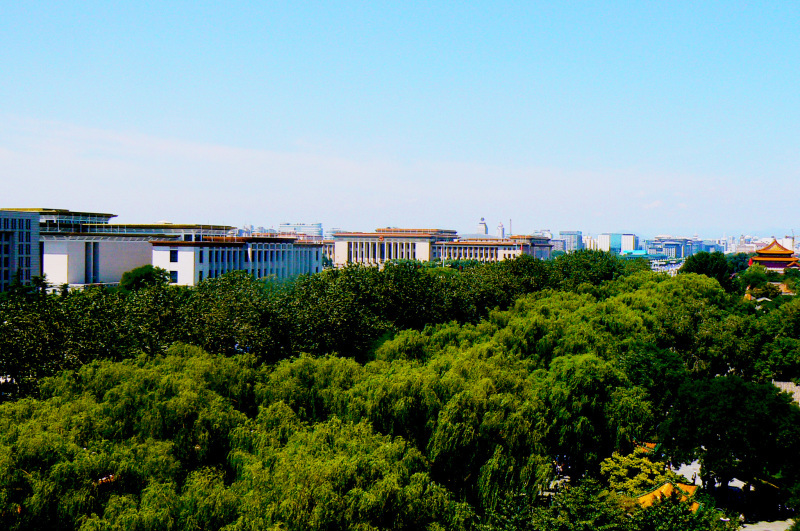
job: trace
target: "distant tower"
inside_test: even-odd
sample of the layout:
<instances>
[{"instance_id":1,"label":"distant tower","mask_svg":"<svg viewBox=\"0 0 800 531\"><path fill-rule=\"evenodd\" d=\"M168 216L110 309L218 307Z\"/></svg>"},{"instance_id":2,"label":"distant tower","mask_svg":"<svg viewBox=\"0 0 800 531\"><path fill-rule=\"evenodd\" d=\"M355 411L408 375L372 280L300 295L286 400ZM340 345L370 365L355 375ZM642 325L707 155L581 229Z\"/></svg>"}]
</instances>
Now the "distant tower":
<instances>
[{"instance_id":1,"label":"distant tower","mask_svg":"<svg viewBox=\"0 0 800 531\"><path fill-rule=\"evenodd\" d=\"M500 238L505 238L505 230L504 225L500 222L497 227L497 236Z\"/></svg>"},{"instance_id":2,"label":"distant tower","mask_svg":"<svg viewBox=\"0 0 800 531\"><path fill-rule=\"evenodd\" d=\"M481 217L478 227L477 233L479 234L488 235L488 226L483 217Z\"/></svg>"}]
</instances>

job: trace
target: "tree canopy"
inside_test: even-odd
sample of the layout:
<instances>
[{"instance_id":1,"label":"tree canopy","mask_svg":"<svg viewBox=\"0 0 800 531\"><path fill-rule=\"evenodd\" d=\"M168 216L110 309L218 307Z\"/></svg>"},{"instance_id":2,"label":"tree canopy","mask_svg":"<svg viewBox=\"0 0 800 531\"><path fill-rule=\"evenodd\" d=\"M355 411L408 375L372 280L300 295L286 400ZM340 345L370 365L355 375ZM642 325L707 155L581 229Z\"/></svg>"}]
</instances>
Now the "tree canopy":
<instances>
[{"instance_id":1,"label":"tree canopy","mask_svg":"<svg viewBox=\"0 0 800 531\"><path fill-rule=\"evenodd\" d=\"M687 271L673 278L643 270L640 263L586 250L544 262L528 258L484 265L395 262L384 268L347 267L280 283L260 281L240 272L204 281L192 289L158 282L121 291L93 288L54 295L22 290L0 298L0 527L7 529L507 529L722 529L714 500L728 502L709 486L739 478L762 500L790 505L800 503L800 408L770 381L800 378L800 301L792 299L766 310L725 289L716 278ZM676 478L664 464L700 460L705 488L702 510L694 512L678 498L643 509L633 499L641 491ZM655 454L638 451L641 442L660 443Z\"/></svg>"}]
</instances>

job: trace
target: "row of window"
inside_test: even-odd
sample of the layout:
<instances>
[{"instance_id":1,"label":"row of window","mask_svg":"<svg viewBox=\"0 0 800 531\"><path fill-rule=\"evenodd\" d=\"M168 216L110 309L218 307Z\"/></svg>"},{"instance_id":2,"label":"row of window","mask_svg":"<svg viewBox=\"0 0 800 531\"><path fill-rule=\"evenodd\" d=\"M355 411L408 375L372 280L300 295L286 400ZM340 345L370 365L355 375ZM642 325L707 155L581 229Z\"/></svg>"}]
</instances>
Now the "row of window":
<instances>
[{"instance_id":1,"label":"row of window","mask_svg":"<svg viewBox=\"0 0 800 531\"><path fill-rule=\"evenodd\" d=\"M19 257L19 267L24 267L29 269L31 266L31 259L29 256L24 258ZM3 256L1 261L0 259L0 264L2 264L2 267L6 268L10 267L10 260L9 256Z\"/></svg>"},{"instance_id":2,"label":"row of window","mask_svg":"<svg viewBox=\"0 0 800 531\"><path fill-rule=\"evenodd\" d=\"M348 258L348 262L375 262L393 259L412 259L416 258L416 243L412 242L348 242L347 246Z\"/></svg>"},{"instance_id":3,"label":"row of window","mask_svg":"<svg viewBox=\"0 0 800 531\"><path fill-rule=\"evenodd\" d=\"M19 231L17 237L17 242L31 242L31 232ZM0 233L0 241L9 242L13 241L14 233L9 231Z\"/></svg>"},{"instance_id":4,"label":"row of window","mask_svg":"<svg viewBox=\"0 0 800 531\"><path fill-rule=\"evenodd\" d=\"M239 261L246 263L250 263L250 253L239 250L209 250L208 255L208 259L209 263L229 263ZM289 251L283 250L253 250L253 262L266 262L283 261L287 260ZM178 263L179 257L179 250L170 250L169 259L170 263ZM205 258L205 249L200 249L198 253L198 262L203 265ZM320 260L320 251L316 250L311 252L306 251L304 254L309 254L317 260Z\"/></svg>"},{"instance_id":5,"label":"row of window","mask_svg":"<svg viewBox=\"0 0 800 531\"><path fill-rule=\"evenodd\" d=\"M31 255L31 244L27 244L19 243L17 249L17 255ZM10 244L6 243L1 245L0 246L0 254L6 255L10 255L13 248Z\"/></svg>"},{"instance_id":6,"label":"row of window","mask_svg":"<svg viewBox=\"0 0 800 531\"><path fill-rule=\"evenodd\" d=\"M30 281L32 276L29 268L20 270L20 280L25 281ZM10 269L4 269L0 275L0 280L6 281L10 281L13 275Z\"/></svg>"},{"instance_id":7,"label":"row of window","mask_svg":"<svg viewBox=\"0 0 800 531\"><path fill-rule=\"evenodd\" d=\"M31 219L3 218L3 229L6 230L17 230L15 229L31 230Z\"/></svg>"},{"instance_id":8,"label":"row of window","mask_svg":"<svg viewBox=\"0 0 800 531\"><path fill-rule=\"evenodd\" d=\"M488 260L496 260L498 257L498 249L491 247L443 247L439 249L434 248L434 257L438 258L443 256L447 259L465 259Z\"/></svg>"}]
</instances>

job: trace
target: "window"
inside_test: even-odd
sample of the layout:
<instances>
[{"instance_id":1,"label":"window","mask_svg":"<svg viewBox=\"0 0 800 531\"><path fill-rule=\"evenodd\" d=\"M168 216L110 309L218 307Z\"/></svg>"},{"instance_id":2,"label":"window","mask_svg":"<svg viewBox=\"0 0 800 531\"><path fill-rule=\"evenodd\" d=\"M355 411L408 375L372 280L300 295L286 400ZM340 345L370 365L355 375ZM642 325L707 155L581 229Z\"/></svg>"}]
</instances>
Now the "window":
<instances>
[{"instance_id":1,"label":"window","mask_svg":"<svg viewBox=\"0 0 800 531\"><path fill-rule=\"evenodd\" d=\"M203 249L200 249L199 252L199 262L200 264L204 263L204 253ZM201 281L202 279L202 271L201 273Z\"/></svg>"},{"instance_id":2,"label":"window","mask_svg":"<svg viewBox=\"0 0 800 531\"><path fill-rule=\"evenodd\" d=\"M170 262L173 263L177 263L178 261L178 251L176 250L170 250Z\"/></svg>"},{"instance_id":3,"label":"window","mask_svg":"<svg viewBox=\"0 0 800 531\"><path fill-rule=\"evenodd\" d=\"M203 281L204 272L203 271L199 271L199 281Z\"/></svg>"},{"instance_id":4,"label":"window","mask_svg":"<svg viewBox=\"0 0 800 531\"><path fill-rule=\"evenodd\" d=\"M178 281L178 271L171 271L169 272L170 276L170 282L173 283L177 283Z\"/></svg>"}]
</instances>

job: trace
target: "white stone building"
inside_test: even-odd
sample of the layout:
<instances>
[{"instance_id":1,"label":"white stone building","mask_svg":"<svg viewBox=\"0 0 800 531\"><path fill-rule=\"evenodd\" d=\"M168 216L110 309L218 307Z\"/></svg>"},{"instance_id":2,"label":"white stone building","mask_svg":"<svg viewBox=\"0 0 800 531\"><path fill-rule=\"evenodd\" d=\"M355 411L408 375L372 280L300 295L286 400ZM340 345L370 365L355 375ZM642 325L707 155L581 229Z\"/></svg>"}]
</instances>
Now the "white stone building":
<instances>
[{"instance_id":1,"label":"white stone building","mask_svg":"<svg viewBox=\"0 0 800 531\"><path fill-rule=\"evenodd\" d=\"M383 228L371 233L340 232L336 234L334 240L334 265L338 267L353 263L358 264L382 266L386 261L407 259L420 261L441 260L475 260L484 262L499 261L525 254L545 259L550 257L551 246L548 239L544 237L515 235L507 238L492 237L484 234L460 239L455 231L440 229L415 229Z\"/></svg>"},{"instance_id":2,"label":"white stone building","mask_svg":"<svg viewBox=\"0 0 800 531\"><path fill-rule=\"evenodd\" d=\"M284 279L303 274L312 274L322 271L323 246L321 242L299 241L293 238L279 237L210 237L202 241L180 241L168 240L152 242L152 265L168 270L172 283L191 286L209 278L215 278L232 271L242 270L258 278L270 278Z\"/></svg>"}]
</instances>

